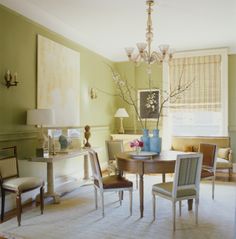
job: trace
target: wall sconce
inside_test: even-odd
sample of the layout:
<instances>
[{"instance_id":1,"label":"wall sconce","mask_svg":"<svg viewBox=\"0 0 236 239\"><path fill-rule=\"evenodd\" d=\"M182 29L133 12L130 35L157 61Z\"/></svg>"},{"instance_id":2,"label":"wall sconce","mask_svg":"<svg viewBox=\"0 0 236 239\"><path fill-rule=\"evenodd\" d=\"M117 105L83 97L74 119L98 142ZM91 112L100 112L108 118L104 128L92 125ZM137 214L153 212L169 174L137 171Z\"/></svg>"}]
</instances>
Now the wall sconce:
<instances>
[{"instance_id":1,"label":"wall sconce","mask_svg":"<svg viewBox=\"0 0 236 239\"><path fill-rule=\"evenodd\" d=\"M97 97L97 92L95 88L91 88L90 91L90 98L92 99L96 99Z\"/></svg>"},{"instance_id":2,"label":"wall sconce","mask_svg":"<svg viewBox=\"0 0 236 239\"><path fill-rule=\"evenodd\" d=\"M14 76L12 76L11 72L8 70L5 75L4 77L5 79L5 84L7 88L11 87L12 86L18 86L16 85L20 82L17 81L17 72L14 73Z\"/></svg>"}]
</instances>

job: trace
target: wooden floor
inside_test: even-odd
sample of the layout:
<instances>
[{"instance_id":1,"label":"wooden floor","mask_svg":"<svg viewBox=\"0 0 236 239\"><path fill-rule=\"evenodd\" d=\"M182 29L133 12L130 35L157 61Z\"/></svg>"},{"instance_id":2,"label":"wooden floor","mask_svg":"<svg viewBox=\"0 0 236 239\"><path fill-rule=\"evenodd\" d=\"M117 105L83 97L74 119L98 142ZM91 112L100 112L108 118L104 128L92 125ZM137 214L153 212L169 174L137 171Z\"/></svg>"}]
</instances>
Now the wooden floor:
<instances>
[{"instance_id":1,"label":"wooden floor","mask_svg":"<svg viewBox=\"0 0 236 239\"><path fill-rule=\"evenodd\" d=\"M229 177L228 171L227 173L225 172L217 172L216 175L216 181L222 181L226 182L224 181L228 182L226 181L232 182L236 182L236 173L232 173L231 177Z\"/></svg>"},{"instance_id":2,"label":"wooden floor","mask_svg":"<svg viewBox=\"0 0 236 239\"><path fill-rule=\"evenodd\" d=\"M230 178L229 175L229 174L225 172L217 172L216 175L216 181L231 182L236 182L236 173L233 173ZM16 217L16 211L15 209L5 213L4 218L4 222L11 219L11 218ZM36 206L35 203L36 202L31 202L24 205L23 206L23 214L26 211L30 210ZM40 207L38 207L39 212L40 211ZM16 223L17 225L17 220ZM46 201L45 203L47 203ZM1 236L0 238L1 239Z\"/></svg>"}]
</instances>

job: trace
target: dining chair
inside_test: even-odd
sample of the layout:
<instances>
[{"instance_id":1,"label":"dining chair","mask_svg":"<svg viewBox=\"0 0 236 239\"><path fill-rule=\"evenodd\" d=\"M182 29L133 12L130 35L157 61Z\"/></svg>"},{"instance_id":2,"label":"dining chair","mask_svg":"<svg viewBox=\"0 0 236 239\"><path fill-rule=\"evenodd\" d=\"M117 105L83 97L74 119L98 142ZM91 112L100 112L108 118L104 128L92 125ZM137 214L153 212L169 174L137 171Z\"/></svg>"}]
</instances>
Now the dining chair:
<instances>
[{"instance_id":1,"label":"dining chair","mask_svg":"<svg viewBox=\"0 0 236 239\"><path fill-rule=\"evenodd\" d=\"M111 172L115 172L115 174L118 174L119 171L116 164L116 155L119 153L124 152L124 149L123 140L118 140L119 139L115 140L106 140L106 146L108 158L108 174L109 176ZM136 189L138 189L138 174L136 174Z\"/></svg>"},{"instance_id":2,"label":"dining chair","mask_svg":"<svg viewBox=\"0 0 236 239\"><path fill-rule=\"evenodd\" d=\"M120 175L113 175L104 177L103 178L97 153L94 150L90 149L89 151L89 155L93 176L94 182L95 202L95 206L96 210L98 208L97 195L97 191L99 191L101 195L102 209L102 214L104 218L104 193L107 192L119 192L119 198L120 204L121 206L122 202L123 191L129 191L130 199L130 215L132 215L132 201L133 183Z\"/></svg>"},{"instance_id":3,"label":"dining chair","mask_svg":"<svg viewBox=\"0 0 236 239\"><path fill-rule=\"evenodd\" d=\"M22 193L30 191L40 187L40 204L41 214L43 214L44 206L44 199L43 201L44 193L44 183L41 179L34 177L20 177L19 174L18 165L17 150L16 146L13 147L9 147L0 149L0 177L1 199L1 221L3 222L4 218L5 204L5 196L6 192L15 193L16 195L16 202L17 216L18 226L22 225L21 224L21 216L22 210L21 197Z\"/></svg>"},{"instance_id":4,"label":"dining chair","mask_svg":"<svg viewBox=\"0 0 236 239\"><path fill-rule=\"evenodd\" d=\"M108 176L109 174L109 177L111 172L115 172L117 174L116 158L116 154L123 152L124 152L123 140L107 140L105 141L106 145L107 152L108 158Z\"/></svg>"},{"instance_id":5,"label":"dining chair","mask_svg":"<svg viewBox=\"0 0 236 239\"><path fill-rule=\"evenodd\" d=\"M216 165L216 161L217 157L216 154L217 150L217 146L214 144L210 144L200 143L199 148L199 152L203 154L203 158L201 174L201 179L211 179L212 181L212 199L214 199L215 183Z\"/></svg>"},{"instance_id":6,"label":"dining chair","mask_svg":"<svg viewBox=\"0 0 236 239\"><path fill-rule=\"evenodd\" d=\"M173 182L170 182L154 184L152 188L153 202L153 218L155 221L156 213L156 195L157 195L172 201L173 221L173 230L175 231L176 225L175 227L176 207L176 202L179 201L179 213L181 216L181 201L184 200L195 199L195 217L196 225L198 222L198 215L199 193L200 177L201 173L202 161L202 154L198 154L187 154L177 155L177 158L175 166L175 172Z\"/></svg>"}]
</instances>

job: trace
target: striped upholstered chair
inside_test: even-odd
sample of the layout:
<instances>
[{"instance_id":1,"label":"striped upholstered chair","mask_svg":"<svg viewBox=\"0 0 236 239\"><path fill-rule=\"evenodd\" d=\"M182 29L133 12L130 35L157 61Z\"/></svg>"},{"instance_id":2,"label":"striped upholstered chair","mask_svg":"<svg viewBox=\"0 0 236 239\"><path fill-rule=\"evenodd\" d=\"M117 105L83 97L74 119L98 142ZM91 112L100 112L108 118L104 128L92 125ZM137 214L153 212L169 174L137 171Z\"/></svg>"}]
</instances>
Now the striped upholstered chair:
<instances>
[{"instance_id":1,"label":"striped upholstered chair","mask_svg":"<svg viewBox=\"0 0 236 239\"><path fill-rule=\"evenodd\" d=\"M17 218L19 227L21 224L21 211L22 213L21 197L22 193L30 191L40 187L40 194L41 214L43 214L44 204L44 199L43 201L44 193L44 182L40 178L34 177L19 177L18 165L17 154L17 150L16 146L12 147L0 149L0 177L1 199L1 221L5 220L4 219L5 196L5 193L8 192L15 193L16 195Z\"/></svg>"},{"instance_id":2,"label":"striped upholstered chair","mask_svg":"<svg viewBox=\"0 0 236 239\"><path fill-rule=\"evenodd\" d=\"M202 154L184 154L182 155L178 155L176 161L175 168L174 181L172 182L161 183L153 185L152 189L153 199L153 216L155 221L156 209L156 195L157 195L172 201L173 217L173 229L175 232L176 201L179 201L179 211L181 216L181 200L195 199L195 215L196 225L198 222L198 215L199 193L200 177L201 173L202 161Z\"/></svg>"}]
</instances>

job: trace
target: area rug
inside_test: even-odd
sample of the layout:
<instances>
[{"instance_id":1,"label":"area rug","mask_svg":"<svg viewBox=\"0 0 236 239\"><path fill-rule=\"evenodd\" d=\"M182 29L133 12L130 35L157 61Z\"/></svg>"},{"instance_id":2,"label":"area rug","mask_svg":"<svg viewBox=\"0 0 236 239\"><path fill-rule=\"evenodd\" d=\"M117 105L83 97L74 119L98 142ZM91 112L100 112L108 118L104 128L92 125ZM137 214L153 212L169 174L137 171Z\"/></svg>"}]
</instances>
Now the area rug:
<instances>
[{"instance_id":1,"label":"area rug","mask_svg":"<svg viewBox=\"0 0 236 239\"><path fill-rule=\"evenodd\" d=\"M172 232L172 207L171 202L162 198L157 198L157 213L156 220L153 222L152 211L152 201L151 188L153 184L161 181L161 177L157 176L144 176L145 186L145 192L144 217L140 219L139 202L139 193L136 189L133 194L133 215L129 217L129 198L128 193L124 195L124 201L120 207L117 193L105 193L105 216L103 219L100 204L98 210L95 210L93 185L89 185L83 186L62 197L60 204L46 204L44 215L40 215L40 208L34 208L22 214L22 224L20 228L17 225L16 217L0 225L0 231L17 235L25 239L94 239L98 238L105 239L150 239L154 238L163 239L197 239L201 238L212 239L235 239L235 208L236 188L235 183L216 182L215 193L215 201L211 197L211 182L202 182L200 190L199 224L195 226L194 211L188 211L187 206L187 202L183 202L182 214L180 218L177 212L176 223L176 231ZM135 176L130 176L131 179L135 181Z\"/></svg>"},{"instance_id":2,"label":"area rug","mask_svg":"<svg viewBox=\"0 0 236 239\"><path fill-rule=\"evenodd\" d=\"M14 235L10 233L4 233L0 232L0 239L23 239L23 237L21 237Z\"/></svg>"}]
</instances>

